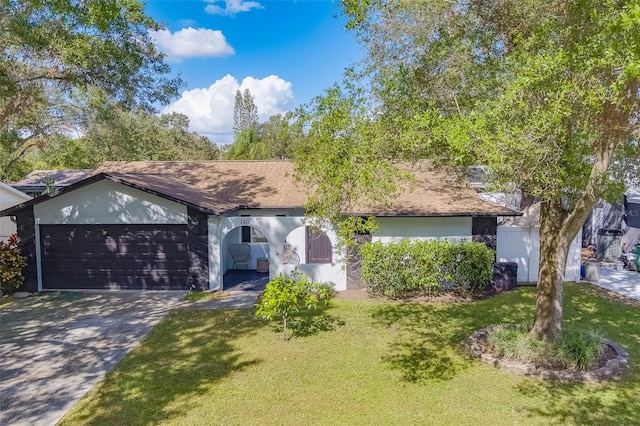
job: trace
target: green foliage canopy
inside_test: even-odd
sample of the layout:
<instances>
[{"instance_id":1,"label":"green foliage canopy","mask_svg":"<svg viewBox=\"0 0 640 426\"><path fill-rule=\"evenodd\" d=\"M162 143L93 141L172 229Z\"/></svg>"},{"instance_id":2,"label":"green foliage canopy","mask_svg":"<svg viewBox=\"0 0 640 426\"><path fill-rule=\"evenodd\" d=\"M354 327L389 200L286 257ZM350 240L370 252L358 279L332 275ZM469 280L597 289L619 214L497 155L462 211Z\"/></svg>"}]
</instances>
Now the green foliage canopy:
<instances>
[{"instance_id":1,"label":"green foliage canopy","mask_svg":"<svg viewBox=\"0 0 640 426\"><path fill-rule=\"evenodd\" d=\"M302 176L316 189L314 203L316 212L336 206L343 212L363 198L392 193L388 179L375 175L399 160L429 158L434 164L461 169L473 164L486 164L490 173L486 178L502 189L518 188L542 201L541 218L541 263L537 306L533 334L556 339L562 331L562 284L569 245L600 197L620 195L623 184L640 181L640 150L637 137L640 106L640 0L517 1L513 0L464 1L342 0L348 28L354 31L367 53L363 63L346 76L352 85L364 81L366 102L358 102L363 90L349 90L345 100L330 90L312 106L313 121L308 128L322 127L326 142L308 146L297 159ZM342 108L348 101L367 106L367 113ZM323 164L307 161L327 149ZM369 155L357 156L362 150Z\"/></svg>"},{"instance_id":2,"label":"green foliage canopy","mask_svg":"<svg viewBox=\"0 0 640 426\"><path fill-rule=\"evenodd\" d=\"M121 104L125 109L140 108L146 111L153 111L154 105L166 103L176 95L182 80L167 77L170 69L164 62L164 56L153 44L149 31L161 29L160 25L145 14L143 4L135 0L0 0L0 48L3 52L0 65L0 177L9 175L13 166L32 148L45 146L49 134L70 132L86 117L85 113L103 105L108 101Z\"/></svg>"}]
</instances>

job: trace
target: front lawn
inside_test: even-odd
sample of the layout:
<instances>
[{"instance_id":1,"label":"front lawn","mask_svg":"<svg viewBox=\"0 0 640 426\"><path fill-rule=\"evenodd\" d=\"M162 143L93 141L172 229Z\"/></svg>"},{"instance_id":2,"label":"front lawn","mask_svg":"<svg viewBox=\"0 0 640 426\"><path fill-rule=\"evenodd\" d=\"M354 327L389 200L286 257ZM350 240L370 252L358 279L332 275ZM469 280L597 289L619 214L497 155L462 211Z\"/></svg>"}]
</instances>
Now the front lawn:
<instances>
[{"instance_id":1,"label":"front lawn","mask_svg":"<svg viewBox=\"0 0 640 426\"><path fill-rule=\"evenodd\" d=\"M305 321L301 336L285 342L272 325L254 317L253 310L174 311L60 422L64 425L93 424L125 425L142 424L308 425L407 424L445 425L558 424L640 424L640 308L601 298L584 285L568 284L565 295L565 313L568 323L597 328L627 348L631 356L630 367L623 379L612 383L585 385L562 385L514 376L465 357L464 340L475 330L493 323L531 321L535 298L535 288L525 288L482 301L470 303L408 304L345 300L335 300L324 314Z\"/></svg>"}]
</instances>

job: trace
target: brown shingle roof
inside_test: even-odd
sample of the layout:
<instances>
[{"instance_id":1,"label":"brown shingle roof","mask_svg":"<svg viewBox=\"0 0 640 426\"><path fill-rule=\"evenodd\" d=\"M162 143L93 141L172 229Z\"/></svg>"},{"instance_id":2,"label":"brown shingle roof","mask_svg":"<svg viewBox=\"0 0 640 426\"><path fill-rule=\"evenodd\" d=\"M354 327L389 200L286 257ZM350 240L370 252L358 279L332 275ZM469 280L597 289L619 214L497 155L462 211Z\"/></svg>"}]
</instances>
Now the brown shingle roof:
<instances>
[{"instance_id":1,"label":"brown shingle roof","mask_svg":"<svg viewBox=\"0 0 640 426\"><path fill-rule=\"evenodd\" d=\"M219 214L244 206L251 208L295 208L303 206L307 198L304 190L297 186L292 176L293 166L290 162L282 161L190 161L186 162L106 162L93 173L104 173L135 184L139 187L144 186L154 191L166 194L203 207Z\"/></svg>"},{"instance_id":2,"label":"brown shingle roof","mask_svg":"<svg viewBox=\"0 0 640 426\"><path fill-rule=\"evenodd\" d=\"M414 163L406 163L399 166L401 170L410 172L414 177L413 181L403 183L403 191L386 206L374 206L369 208L359 207L353 213L362 215L369 214L377 216L520 216L519 212L481 199L476 192L462 176L453 170L438 170L426 161Z\"/></svg>"},{"instance_id":3,"label":"brown shingle roof","mask_svg":"<svg viewBox=\"0 0 640 426\"><path fill-rule=\"evenodd\" d=\"M287 161L189 161L185 162L106 162L93 173L104 173L140 188L167 195L219 214L242 207L255 208L302 208L307 200L307 193L301 183L297 183L293 176L293 164ZM456 179L455 175L433 170L425 162L403 167L416 175L415 184L406 183L404 191L387 206L359 206L349 213L362 215L395 216L511 216L520 214L513 210L484 201L463 181Z\"/></svg>"},{"instance_id":4,"label":"brown shingle roof","mask_svg":"<svg viewBox=\"0 0 640 426\"><path fill-rule=\"evenodd\" d=\"M93 172L89 169L70 169L66 170L35 170L31 172L18 181L10 185L15 187L35 185L38 186L44 186L48 180L52 180L52 185L57 187L68 186L81 180L89 176Z\"/></svg>"}]
</instances>

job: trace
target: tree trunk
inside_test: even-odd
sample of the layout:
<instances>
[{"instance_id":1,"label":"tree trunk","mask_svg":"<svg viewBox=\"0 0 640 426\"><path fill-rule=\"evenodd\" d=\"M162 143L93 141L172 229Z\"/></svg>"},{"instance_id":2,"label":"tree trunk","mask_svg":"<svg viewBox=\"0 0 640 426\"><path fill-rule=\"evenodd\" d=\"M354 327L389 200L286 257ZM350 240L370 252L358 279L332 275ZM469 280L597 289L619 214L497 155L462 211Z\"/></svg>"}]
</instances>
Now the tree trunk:
<instances>
[{"instance_id":1,"label":"tree trunk","mask_svg":"<svg viewBox=\"0 0 640 426\"><path fill-rule=\"evenodd\" d=\"M589 214L610 183L607 172L617 147L624 136L628 136L628 125L624 125L626 115L611 113L613 117L620 119L621 123L615 123L605 128L611 133L602 139L596 147L593 166L583 195L579 198L570 214L565 211L560 200L549 200L541 203L540 224L540 268L537 286L538 290L534 322L531 333L538 338L546 337L551 340L560 339L562 332L563 306L563 284L569 247ZM610 105L605 105L605 112L614 107ZM634 97L638 89L637 85L633 85Z\"/></svg>"},{"instance_id":2,"label":"tree trunk","mask_svg":"<svg viewBox=\"0 0 640 426\"><path fill-rule=\"evenodd\" d=\"M567 256L571 241L568 234L562 231L566 213L559 201L552 200L541 203L540 226L540 268L537 286L538 290L535 317L531 333L539 338L545 337L551 340L555 340L561 336L562 330L563 304L563 287Z\"/></svg>"},{"instance_id":3,"label":"tree trunk","mask_svg":"<svg viewBox=\"0 0 640 426\"><path fill-rule=\"evenodd\" d=\"M288 340L287 337L287 316L285 315L283 315L283 338L285 341Z\"/></svg>"}]
</instances>

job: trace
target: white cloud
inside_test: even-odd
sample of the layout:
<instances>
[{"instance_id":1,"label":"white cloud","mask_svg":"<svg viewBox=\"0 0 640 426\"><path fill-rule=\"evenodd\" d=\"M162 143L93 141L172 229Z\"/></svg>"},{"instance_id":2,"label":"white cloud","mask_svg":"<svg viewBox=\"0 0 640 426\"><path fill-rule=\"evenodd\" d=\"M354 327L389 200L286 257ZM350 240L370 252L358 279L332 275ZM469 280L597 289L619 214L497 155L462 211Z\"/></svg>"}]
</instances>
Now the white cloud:
<instances>
[{"instance_id":1,"label":"white cloud","mask_svg":"<svg viewBox=\"0 0 640 426\"><path fill-rule=\"evenodd\" d=\"M226 56L234 54L234 49L227 42L225 37L221 31L209 29L201 28L196 29L189 27L172 33L168 30L151 31L150 34L155 43L162 51L166 53L168 60L178 62L185 58L196 57Z\"/></svg>"},{"instance_id":2,"label":"white cloud","mask_svg":"<svg viewBox=\"0 0 640 426\"><path fill-rule=\"evenodd\" d=\"M198 21L191 19L181 19L177 21L177 24L182 27L194 27L199 24L196 22Z\"/></svg>"},{"instance_id":3,"label":"white cloud","mask_svg":"<svg viewBox=\"0 0 640 426\"><path fill-rule=\"evenodd\" d=\"M240 12L247 12L253 9L263 9L263 6L259 3L254 1L236 0L206 0L208 4L205 8L205 12L214 15L234 15ZM219 6L217 3L225 3L224 7Z\"/></svg>"},{"instance_id":4,"label":"white cloud","mask_svg":"<svg viewBox=\"0 0 640 426\"><path fill-rule=\"evenodd\" d=\"M214 141L218 143L229 143L233 141L233 111L236 91L248 89L251 93L258 111L259 119L262 123L273 115L286 112L294 102L291 83L273 75L260 79L246 76L240 84L234 76L227 75L206 88L197 88L192 90L184 91L177 101L164 109L162 113L178 112L189 116L191 130L210 137Z\"/></svg>"}]
</instances>

